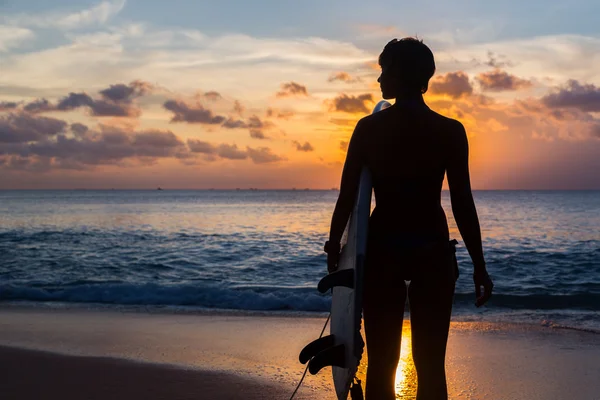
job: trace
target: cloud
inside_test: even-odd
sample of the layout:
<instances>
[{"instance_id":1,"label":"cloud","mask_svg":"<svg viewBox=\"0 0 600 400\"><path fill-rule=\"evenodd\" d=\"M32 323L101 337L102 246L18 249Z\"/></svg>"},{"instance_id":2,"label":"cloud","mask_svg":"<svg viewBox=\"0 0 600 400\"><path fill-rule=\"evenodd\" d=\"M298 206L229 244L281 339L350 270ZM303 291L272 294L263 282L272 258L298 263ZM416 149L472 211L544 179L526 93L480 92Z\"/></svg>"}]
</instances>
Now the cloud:
<instances>
[{"instance_id":1,"label":"cloud","mask_svg":"<svg viewBox=\"0 0 600 400\"><path fill-rule=\"evenodd\" d=\"M274 154L271 149L264 147L254 148L246 147L246 150L241 149L235 144L230 144L224 143L216 145L211 143L192 139L187 142L190 152L196 153L200 153L206 156L211 156L204 159L214 161L219 157L223 159L234 160L244 160L250 158L255 164L270 163L285 160L285 158Z\"/></svg>"},{"instance_id":2,"label":"cloud","mask_svg":"<svg viewBox=\"0 0 600 400\"><path fill-rule=\"evenodd\" d=\"M469 81L468 75L460 70L456 72L451 72L434 78L430 81L429 90L434 94L440 94L447 95L455 99L467 95L473 94L473 89Z\"/></svg>"},{"instance_id":3,"label":"cloud","mask_svg":"<svg viewBox=\"0 0 600 400\"><path fill-rule=\"evenodd\" d=\"M339 149L345 152L348 150L349 142L349 141L342 140L339 144Z\"/></svg>"},{"instance_id":4,"label":"cloud","mask_svg":"<svg viewBox=\"0 0 600 400\"><path fill-rule=\"evenodd\" d=\"M84 92L77 93L73 92L59 100L57 104L53 104L44 98L35 100L24 105L23 109L30 113L39 113L53 111L68 111L83 107L89 108L91 115L102 117L110 116L115 117L138 117L142 112L132 104L133 100L138 97L142 96L152 90L152 86L146 82L136 80L127 85L121 83L112 85L107 88L99 92L102 99L95 99Z\"/></svg>"},{"instance_id":5,"label":"cloud","mask_svg":"<svg viewBox=\"0 0 600 400\"><path fill-rule=\"evenodd\" d=\"M238 115L242 116L245 110L245 109L241 103L237 100L235 100L234 103L233 112Z\"/></svg>"},{"instance_id":6,"label":"cloud","mask_svg":"<svg viewBox=\"0 0 600 400\"><path fill-rule=\"evenodd\" d=\"M500 68L509 67L513 66L512 62L511 61L506 59L506 56L500 54L496 55L494 52L490 51L487 52L488 59L484 64L491 67L499 69Z\"/></svg>"},{"instance_id":7,"label":"cloud","mask_svg":"<svg viewBox=\"0 0 600 400\"><path fill-rule=\"evenodd\" d=\"M103 1L90 8L70 13L53 13L33 15L28 14L10 15L5 16L0 20L11 25L28 26L39 28L52 28L68 30L80 28L91 25L97 25L106 23L112 17L118 14L125 7L125 0L114 0L112 1Z\"/></svg>"},{"instance_id":8,"label":"cloud","mask_svg":"<svg viewBox=\"0 0 600 400\"><path fill-rule=\"evenodd\" d=\"M600 88L592 84L582 84L575 80L569 80L565 86L557 89L541 98L542 102L547 106L553 108L559 108L563 107L568 108L576 108L582 111L591 112L600 112Z\"/></svg>"},{"instance_id":9,"label":"cloud","mask_svg":"<svg viewBox=\"0 0 600 400\"><path fill-rule=\"evenodd\" d=\"M215 125L216 124L221 124L226 121L225 117L218 115L214 115L212 111L203 107L199 102L195 105L189 105L182 101L176 100L167 100L163 105L164 108L174 113L173 117L171 118L171 122L180 122L195 123Z\"/></svg>"},{"instance_id":10,"label":"cloud","mask_svg":"<svg viewBox=\"0 0 600 400\"><path fill-rule=\"evenodd\" d=\"M98 93L105 99L118 103L122 102L125 103L130 103L134 98L142 96L148 93L153 89L152 85L146 82L138 80L136 80L127 85L121 83L112 85Z\"/></svg>"},{"instance_id":11,"label":"cloud","mask_svg":"<svg viewBox=\"0 0 600 400\"><path fill-rule=\"evenodd\" d=\"M256 129L251 129L249 133L250 133L250 137L254 138L255 139L267 139L267 137L263 131Z\"/></svg>"},{"instance_id":12,"label":"cloud","mask_svg":"<svg viewBox=\"0 0 600 400\"><path fill-rule=\"evenodd\" d=\"M35 88L39 91L33 97L56 97L59 90L63 93L73 87L73 82L77 82L77 86L88 90L106 80L108 76L116 76L126 82L142 77L149 82L169 82L169 88L175 92L184 92L190 89L190 82L194 82L193 86L209 88L220 93L232 93L239 99L269 98L277 91L264 82L288 82L302 76L309 82L302 82L304 86L323 86L323 75L331 72L332 68L351 70L361 63L374 58L372 54L350 42L312 37L286 38L253 37L240 34L210 35L198 30L183 28L165 28L147 24L124 21L84 32L69 33L59 41L47 41L29 50L10 53L2 57L0 84L13 87L10 91L2 90L3 96L14 95L23 88ZM294 72L294 77L290 77L290 67ZM41 95L45 91L51 94Z\"/></svg>"},{"instance_id":13,"label":"cloud","mask_svg":"<svg viewBox=\"0 0 600 400\"><path fill-rule=\"evenodd\" d=\"M217 147L214 145L208 142L192 139L188 139L187 144L190 150L195 153L210 154L217 154Z\"/></svg>"},{"instance_id":14,"label":"cloud","mask_svg":"<svg viewBox=\"0 0 600 400\"><path fill-rule=\"evenodd\" d=\"M293 82L289 82L281 85L282 90L276 93L276 97L280 98L297 96L300 97L304 97L308 96L307 88L299 83Z\"/></svg>"},{"instance_id":15,"label":"cloud","mask_svg":"<svg viewBox=\"0 0 600 400\"><path fill-rule=\"evenodd\" d=\"M78 93L71 92L69 95L61 99L56 105L55 110L62 111L67 111L83 107L88 107L90 110L92 115L103 117L107 116L120 117L136 117L140 115L140 110L126 103L122 103L100 99L96 100L84 92ZM38 111L46 111L48 110L41 109Z\"/></svg>"},{"instance_id":16,"label":"cloud","mask_svg":"<svg viewBox=\"0 0 600 400\"><path fill-rule=\"evenodd\" d=\"M3 25L0 24L0 53L5 52L13 48L19 47L22 43L35 37L34 33L31 30L23 28L13 26Z\"/></svg>"},{"instance_id":17,"label":"cloud","mask_svg":"<svg viewBox=\"0 0 600 400\"><path fill-rule=\"evenodd\" d=\"M248 125L245 121L237 119L229 118L221 125L225 128L230 129L247 128Z\"/></svg>"},{"instance_id":18,"label":"cloud","mask_svg":"<svg viewBox=\"0 0 600 400\"><path fill-rule=\"evenodd\" d=\"M16 109L19 105L20 104L16 102L12 102L0 101L0 112L4 111L8 111Z\"/></svg>"},{"instance_id":19,"label":"cloud","mask_svg":"<svg viewBox=\"0 0 600 400\"><path fill-rule=\"evenodd\" d=\"M297 151L306 152L310 152L314 151L314 147L308 142L307 141L303 144L297 141L292 141L293 145L295 146Z\"/></svg>"},{"instance_id":20,"label":"cloud","mask_svg":"<svg viewBox=\"0 0 600 400\"><path fill-rule=\"evenodd\" d=\"M269 107L267 109L265 114L267 118L274 118L283 119L287 120L295 115L295 112L292 110L281 110Z\"/></svg>"},{"instance_id":21,"label":"cloud","mask_svg":"<svg viewBox=\"0 0 600 400\"><path fill-rule=\"evenodd\" d=\"M0 116L0 143L24 143L34 141L41 140L49 136L53 136L65 131L68 125L66 122L58 119L39 116L34 116L22 113L16 114L12 113L5 116Z\"/></svg>"},{"instance_id":22,"label":"cloud","mask_svg":"<svg viewBox=\"0 0 600 400\"><path fill-rule=\"evenodd\" d=\"M215 91L209 91L204 93L204 97L209 100L214 101L220 100L222 98L221 94Z\"/></svg>"},{"instance_id":23,"label":"cloud","mask_svg":"<svg viewBox=\"0 0 600 400\"><path fill-rule=\"evenodd\" d=\"M38 99L28 103L24 106L24 110L31 113L38 113L43 112L52 111L56 110L56 107L50 103L47 99Z\"/></svg>"},{"instance_id":24,"label":"cloud","mask_svg":"<svg viewBox=\"0 0 600 400\"><path fill-rule=\"evenodd\" d=\"M330 105L330 109L333 111L339 111L349 113L368 113L369 111L367 104L373 102L373 96L370 94L364 94L356 96L344 94L341 95L333 99Z\"/></svg>"},{"instance_id":25,"label":"cloud","mask_svg":"<svg viewBox=\"0 0 600 400\"><path fill-rule=\"evenodd\" d=\"M348 83L352 83L361 82L361 79L358 77L353 77L349 74L346 72L341 71L341 72L332 73L328 79L328 82L340 81Z\"/></svg>"},{"instance_id":26,"label":"cloud","mask_svg":"<svg viewBox=\"0 0 600 400\"><path fill-rule=\"evenodd\" d=\"M229 118L221 125L225 128L232 129L246 128L249 129L250 137L257 139L264 139L268 138L264 131L272 128L276 126L272 122L268 121L261 120L258 116L254 115L250 117L246 121L237 119Z\"/></svg>"},{"instance_id":27,"label":"cloud","mask_svg":"<svg viewBox=\"0 0 600 400\"><path fill-rule=\"evenodd\" d=\"M247 153L250 158L253 162L257 164L270 163L287 160L285 158L277 155L273 153L271 149L264 147L255 148L247 147Z\"/></svg>"},{"instance_id":28,"label":"cloud","mask_svg":"<svg viewBox=\"0 0 600 400\"><path fill-rule=\"evenodd\" d=\"M517 77L499 69L496 69L492 71L481 73L474 78L476 80L484 91L511 91L528 88L533 85L531 81Z\"/></svg>"},{"instance_id":29,"label":"cloud","mask_svg":"<svg viewBox=\"0 0 600 400\"><path fill-rule=\"evenodd\" d=\"M89 131L89 127L81 123L72 123L70 127L72 132L77 136L82 137Z\"/></svg>"},{"instance_id":30,"label":"cloud","mask_svg":"<svg viewBox=\"0 0 600 400\"><path fill-rule=\"evenodd\" d=\"M47 168L91 169L98 165L123 165L124 162L151 163L160 158L183 158L189 153L186 144L172 132L152 129L139 131L134 131L112 126L100 125L98 129L92 131L82 124L71 124L72 135L67 132L67 122L39 116L24 115L28 122L19 127L19 142L0 143L0 154L29 158L29 162L19 159L25 169L29 169L30 164L43 160ZM7 132L0 121L0 132Z\"/></svg>"},{"instance_id":31,"label":"cloud","mask_svg":"<svg viewBox=\"0 0 600 400\"><path fill-rule=\"evenodd\" d=\"M241 150L235 144L229 145L231 144L220 144L217 148L217 155L222 158L233 160L242 160L248 158L248 152Z\"/></svg>"}]
</instances>

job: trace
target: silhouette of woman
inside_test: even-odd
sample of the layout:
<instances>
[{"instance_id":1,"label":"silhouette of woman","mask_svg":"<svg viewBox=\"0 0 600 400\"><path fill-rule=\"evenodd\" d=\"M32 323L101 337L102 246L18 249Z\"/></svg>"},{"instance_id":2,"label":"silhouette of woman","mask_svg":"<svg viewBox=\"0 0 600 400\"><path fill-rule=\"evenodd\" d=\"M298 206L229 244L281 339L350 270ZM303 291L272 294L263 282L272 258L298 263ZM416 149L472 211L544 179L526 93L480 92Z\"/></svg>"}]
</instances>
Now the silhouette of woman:
<instances>
[{"instance_id":1,"label":"silhouette of woman","mask_svg":"<svg viewBox=\"0 0 600 400\"><path fill-rule=\"evenodd\" d=\"M357 124L351 138L343 171L339 195L332 218L329 240L326 244L329 272L335 271L339 259L340 241L353 206L362 168L367 167L371 171L375 195L376 205L370 219L364 283L363 308L368 360L366 391L366 400L395 400L395 374L399 359L405 299L408 293L412 336L412 352L418 380L417 400L447 399L445 356L455 284L458 272L445 214L441 204L442 183L447 173L454 217L474 265L473 277L476 290L476 306L484 304L491 296L493 284L487 272L483 254L479 222L471 191L468 163L468 144L465 129L461 123L432 111L424 102L423 96L435 71L433 52L421 41L413 38L389 41L378 59L382 70L379 81L384 99L397 99L393 106L361 119Z\"/></svg>"}]
</instances>

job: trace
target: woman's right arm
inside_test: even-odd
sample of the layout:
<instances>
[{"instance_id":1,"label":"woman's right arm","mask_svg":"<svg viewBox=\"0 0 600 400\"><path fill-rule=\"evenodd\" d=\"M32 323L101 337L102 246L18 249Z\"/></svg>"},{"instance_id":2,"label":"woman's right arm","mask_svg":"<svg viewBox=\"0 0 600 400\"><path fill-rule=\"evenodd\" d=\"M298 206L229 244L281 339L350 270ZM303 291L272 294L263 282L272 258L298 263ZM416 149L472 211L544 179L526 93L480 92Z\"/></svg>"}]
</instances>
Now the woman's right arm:
<instances>
[{"instance_id":1,"label":"woman's right arm","mask_svg":"<svg viewBox=\"0 0 600 400\"><path fill-rule=\"evenodd\" d=\"M466 132L462 124L455 120L453 128L450 133L449 160L447 167L447 175L451 199L452 209L457 226L474 265L474 279L476 288L477 306L481 305L487 301L491 295L493 285L488 275L483 254L480 225L471 189L468 161L468 144ZM484 286L484 294L481 293L481 286Z\"/></svg>"}]
</instances>

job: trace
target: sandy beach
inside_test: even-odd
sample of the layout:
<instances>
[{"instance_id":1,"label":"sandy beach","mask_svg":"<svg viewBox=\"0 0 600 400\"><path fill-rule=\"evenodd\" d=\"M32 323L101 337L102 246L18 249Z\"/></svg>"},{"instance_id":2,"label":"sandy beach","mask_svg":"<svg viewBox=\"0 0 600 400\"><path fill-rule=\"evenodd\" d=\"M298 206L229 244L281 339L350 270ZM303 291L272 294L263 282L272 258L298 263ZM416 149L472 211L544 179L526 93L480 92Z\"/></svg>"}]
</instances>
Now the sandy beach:
<instances>
[{"instance_id":1,"label":"sandy beach","mask_svg":"<svg viewBox=\"0 0 600 400\"><path fill-rule=\"evenodd\" d=\"M297 354L305 343L317 337L325 318L231 314L187 314L75 309L42 309L9 307L0 309L0 389L4 399L288 399L305 368L297 360ZM538 326L455 322L452 326L447 359L448 385L451 399L571 399L600 400L600 335ZM402 355L397 376L397 393L404 399L414 398L416 373L410 357L410 325L406 324ZM302 399L334 399L329 369L315 376L308 375L296 398ZM368 354L361 365L361 375L368 360Z\"/></svg>"}]
</instances>

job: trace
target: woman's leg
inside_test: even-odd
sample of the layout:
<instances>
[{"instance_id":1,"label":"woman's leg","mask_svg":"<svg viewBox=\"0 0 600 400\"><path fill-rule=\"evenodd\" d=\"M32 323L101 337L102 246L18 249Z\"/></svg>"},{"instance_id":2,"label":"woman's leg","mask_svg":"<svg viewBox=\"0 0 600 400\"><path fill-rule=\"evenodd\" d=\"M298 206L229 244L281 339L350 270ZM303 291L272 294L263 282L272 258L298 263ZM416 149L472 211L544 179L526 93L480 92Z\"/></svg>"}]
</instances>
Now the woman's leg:
<instances>
[{"instance_id":1,"label":"woman's leg","mask_svg":"<svg viewBox=\"0 0 600 400\"><path fill-rule=\"evenodd\" d=\"M417 400L444 400L448 399L445 372L445 357L455 284L454 273L447 273L447 268L453 268L452 260L453 254L442 253L436 260L427 260L438 265L431 265L433 271L438 270L438 274L431 274L411 281L408 291L410 310L412 341L412 352L418 380Z\"/></svg>"},{"instance_id":2,"label":"woman's leg","mask_svg":"<svg viewBox=\"0 0 600 400\"><path fill-rule=\"evenodd\" d=\"M403 318L407 290L405 282L383 268L393 269L394 265L380 265L385 261L380 258L369 265L366 272L363 308L368 361L366 383L366 400L395 400L395 376L399 360Z\"/></svg>"}]
</instances>

